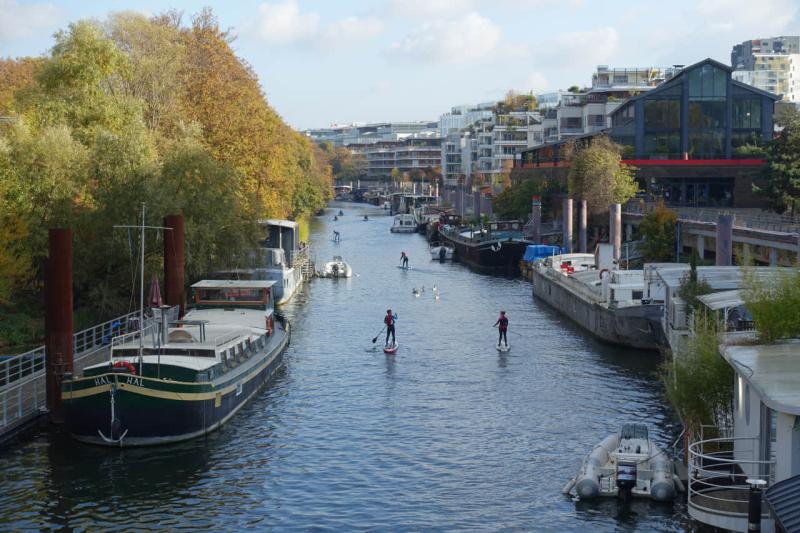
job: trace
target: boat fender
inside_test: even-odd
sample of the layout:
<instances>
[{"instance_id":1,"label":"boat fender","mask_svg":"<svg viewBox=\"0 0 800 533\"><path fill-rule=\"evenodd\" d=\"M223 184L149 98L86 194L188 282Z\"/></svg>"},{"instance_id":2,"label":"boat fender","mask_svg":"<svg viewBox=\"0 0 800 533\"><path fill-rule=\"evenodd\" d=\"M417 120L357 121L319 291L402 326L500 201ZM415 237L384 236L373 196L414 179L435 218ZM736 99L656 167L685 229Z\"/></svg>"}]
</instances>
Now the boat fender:
<instances>
[{"instance_id":1,"label":"boat fender","mask_svg":"<svg viewBox=\"0 0 800 533\"><path fill-rule=\"evenodd\" d=\"M677 474L673 474L673 481L678 491L682 493L686 492L686 489L680 478Z\"/></svg>"},{"instance_id":2,"label":"boat fender","mask_svg":"<svg viewBox=\"0 0 800 533\"><path fill-rule=\"evenodd\" d=\"M604 268L599 273L599 279L603 280L603 275L604 273L608 273L609 271L608 269Z\"/></svg>"},{"instance_id":3,"label":"boat fender","mask_svg":"<svg viewBox=\"0 0 800 533\"><path fill-rule=\"evenodd\" d=\"M130 373L135 375L136 373L135 366L129 361L117 361L113 363L113 367L116 368L124 368Z\"/></svg>"},{"instance_id":4,"label":"boat fender","mask_svg":"<svg viewBox=\"0 0 800 533\"><path fill-rule=\"evenodd\" d=\"M562 489L562 494L567 495L569 495L576 482L576 478L573 477L566 483Z\"/></svg>"},{"instance_id":5,"label":"boat fender","mask_svg":"<svg viewBox=\"0 0 800 533\"><path fill-rule=\"evenodd\" d=\"M653 471L651 487L651 495L654 500L662 502L671 501L675 495L675 487L673 479L673 472L671 462L663 454L652 459L651 467Z\"/></svg>"}]
</instances>

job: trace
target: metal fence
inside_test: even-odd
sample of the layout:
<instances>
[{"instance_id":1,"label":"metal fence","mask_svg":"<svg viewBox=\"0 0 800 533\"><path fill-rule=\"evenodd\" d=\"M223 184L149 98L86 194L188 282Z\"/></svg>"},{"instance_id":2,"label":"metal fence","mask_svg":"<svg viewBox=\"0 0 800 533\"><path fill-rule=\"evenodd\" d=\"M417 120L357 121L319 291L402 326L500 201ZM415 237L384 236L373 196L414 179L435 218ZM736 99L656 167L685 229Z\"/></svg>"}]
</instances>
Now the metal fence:
<instances>
[{"instance_id":1,"label":"metal fence","mask_svg":"<svg viewBox=\"0 0 800 533\"><path fill-rule=\"evenodd\" d=\"M677 214L680 220L710 223L717 223L720 215L734 215L734 227L758 230L772 231L784 233L800 233L800 216L781 215L753 209L682 207L667 207ZM645 214L650 212L656 207L652 204L642 204L634 202L628 202L623 209L624 213Z\"/></svg>"},{"instance_id":2,"label":"metal fence","mask_svg":"<svg viewBox=\"0 0 800 533\"><path fill-rule=\"evenodd\" d=\"M0 435L36 416L46 407L45 369L46 361L45 346L27 352L0 360ZM140 330L139 311L135 311L78 332L73 335L73 359L74 371L78 374L85 366L99 362L92 357L111 345L115 337L127 335ZM177 318L178 306L167 309L168 317L171 321ZM154 322L152 317L145 317L144 329L152 327Z\"/></svg>"}]
</instances>

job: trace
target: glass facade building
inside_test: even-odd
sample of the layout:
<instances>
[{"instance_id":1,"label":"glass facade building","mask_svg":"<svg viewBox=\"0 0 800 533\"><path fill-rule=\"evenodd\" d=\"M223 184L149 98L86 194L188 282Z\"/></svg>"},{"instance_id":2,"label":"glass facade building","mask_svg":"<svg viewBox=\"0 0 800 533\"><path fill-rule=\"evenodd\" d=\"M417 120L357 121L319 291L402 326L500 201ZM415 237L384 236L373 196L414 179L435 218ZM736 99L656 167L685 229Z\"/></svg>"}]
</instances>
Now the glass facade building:
<instances>
[{"instance_id":1,"label":"glass facade building","mask_svg":"<svg viewBox=\"0 0 800 533\"><path fill-rule=\"evenodd\" d=\"M641 160L650 159L730 159L736 156L737 148L744 145L760 145L772 138L774 103L779 97L732 79L731 68L709 58L685 69L653 90L628 100L612 113L611 139L625 146L626 158Z\"/></svg>"}]
</instances>

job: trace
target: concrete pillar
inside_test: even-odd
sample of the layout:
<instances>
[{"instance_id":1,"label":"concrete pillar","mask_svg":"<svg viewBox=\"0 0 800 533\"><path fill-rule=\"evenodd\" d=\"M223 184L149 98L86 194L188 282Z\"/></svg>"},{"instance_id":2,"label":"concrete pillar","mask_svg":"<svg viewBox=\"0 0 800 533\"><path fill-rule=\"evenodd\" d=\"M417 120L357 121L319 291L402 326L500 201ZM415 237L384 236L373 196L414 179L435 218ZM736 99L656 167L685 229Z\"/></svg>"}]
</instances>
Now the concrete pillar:
<instances>
[{"instance_id":1,"label":"concrete pillar","mask_svg":"<svg viewBox=\"0 0 800 533\"><path fill-rule=\"evenodd\" d=\"M566 253L572 253L573 222L573 201L570 197L563 200L563 246Z\"/></svg>"},{"instance_id":2,"label":"concrete pillar","mask_svg":"<svg viewBox=\"0 0 800 533\"><path fill-rule=\"evenodd\" d=\"M579 253L587 253L587 229L588 209L586 200L581 200L579 203L578 232L578 237Z\"/></svg>"},{"instance_id":3,"label":"concrete pillar","mask_svg":"<svg viewBox=\"0 0 800 533\"><path fill-rule=\"evenodd\" d=\"M535 244L541 244L541 209L542 209L540 197L537 195L533 195L531 203L531 217L532 235L532 239Z\"/></svg>"},{"instance_id":4,"label":"concrete pillar","mask_svg":"<svg viewBox=\"0 0 800 533\"><path fill-rule=\"evenodd\" d=\"M172 230L164 230L164 273L165 295L165 304L171 306L180 305L180 317L184 316L186 304L184 286L185 257L184 252L184 220L182 215L167 215L163 221L163 226Z\"/></svg>"},{"instance_id":5,"label":"concrete pillar","mask_svg":"<svg viewBox=\"0 0 800 533\"><path fill-rule=\"evenodd\" d=\"M481 214L481 195L480 191L475 191L473 194L473 211L476 218L480 218Z\"/></svg>"},{"instance_id":6,"label":"concrete pillar","mask_svg":"<svg viewBox=\"0 0 800 533\"><path fill-rule=\"evenodd\" d=\"M769 265L772 266L778 266L778 250L775 248L770 248L769 251Z\"/></svg>"},{"instance_id":7,"label":"concrete pillar","mask_svg":"<svg viewBox=\"0 0 800 533\"><path fill-rule=\"evenodd\" d=\"M616 203L610 206L609 242L613 245L613 257L615 261L619 260L621 252L622 231L621 214L621 204Z\"/></svg>"},{"instance_id":8,"label":"concrete pillar","mask_svg":"<svg viewBox=\"0 0 800 533\"><path fill-rule=\"evenodd\" d=\"M719 215L716 230L716 266L728 266L732 265L732 234L734 215Z\"/></svg>"},{"instance_id":9,"label":"concrete pillar","mask_svg":"<svg viewBox=\"0 0 800 533\"><path fill-rule=\"evenodd\" d=\"M65 422L61 401L60 381L63 374L73 372L73 338L72 241L71 230L63 228L49 229L49 256L46 262L45 301L46 395L50 421L59 424Z\"/></svg>"},{"instance_id":10,"label":"concrete pillar","mask_svg":"<svg viewBox=\"0 0 800 533\"><path fill-rule=\"evenodd\" d=\"M697 235L697 239L696 244L697 255L700 260L704 259L705 249L705 239L703 235Z\"/></svg>"}]
</instances>

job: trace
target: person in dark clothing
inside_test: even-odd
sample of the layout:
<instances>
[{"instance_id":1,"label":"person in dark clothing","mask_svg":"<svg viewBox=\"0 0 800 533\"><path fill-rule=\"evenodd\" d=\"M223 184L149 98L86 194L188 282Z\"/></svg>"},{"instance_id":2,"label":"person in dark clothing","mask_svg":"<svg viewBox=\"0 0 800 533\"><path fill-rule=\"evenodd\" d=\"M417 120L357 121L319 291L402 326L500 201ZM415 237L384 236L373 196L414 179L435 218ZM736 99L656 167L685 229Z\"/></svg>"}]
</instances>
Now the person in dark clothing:
<instances>
[{"instance_id":1,"label":"person in dark clothing","mask_svg":"<svg viewBox=\"0 0 800 533\"><path fill-rule=\"evenodd\" d=\"M338 231L336 230L334 230L334 242L340 242L340 235Z\"/></svg>"},{"instance_id":2,"label":"person in dark clothing","mask_svg":"<svg viewBox=\"0 0 800 533\"><path fill-rule=\"evenodd\" d=\"M498 319L494 325L498 327L499 333L498 346L500 346L501 342L504 342L505 346L508 347L507 336L508 323L509 323L508 319L506 316L505 311L501 311Z\"/></svg>"},{"instance_id":3,"label":"person in dark clothing","mask_svg":"<svg viewBox=\"0 0 800 533\"><path fill-rule=\"evenodd\" d=\"M408 257L404 251L401 251L401 256L400 256L402 263L402 267L404 268L408 268L408 261L409 261Z\"/></svg>"},{"instance_id":4,"label":"person in dark clothing","mask_svg":"<svg viewBox=\"0 0 800 533\"><path fill-rule=\"evenodd\" d=\"M386 337L385 346L390 346L389 341L390 334L392 339L392 346L396 345L395 332L395 321L398 315L394 314L393 316L391 309L387 309L387 313L384 318L384 322L386 326Z\"/></svg>"}]
</instances>

